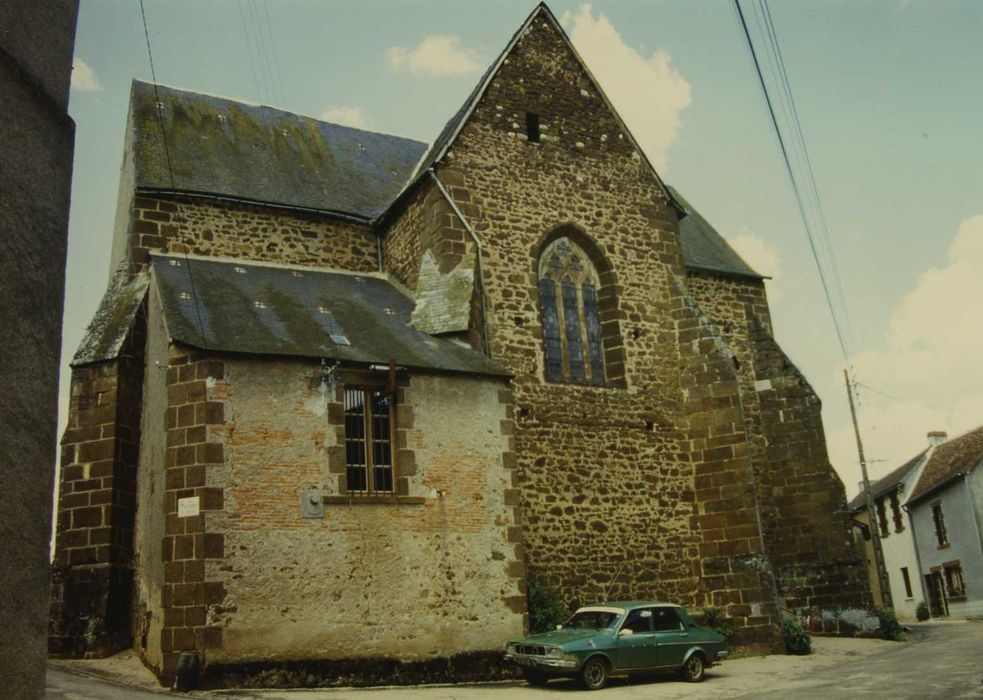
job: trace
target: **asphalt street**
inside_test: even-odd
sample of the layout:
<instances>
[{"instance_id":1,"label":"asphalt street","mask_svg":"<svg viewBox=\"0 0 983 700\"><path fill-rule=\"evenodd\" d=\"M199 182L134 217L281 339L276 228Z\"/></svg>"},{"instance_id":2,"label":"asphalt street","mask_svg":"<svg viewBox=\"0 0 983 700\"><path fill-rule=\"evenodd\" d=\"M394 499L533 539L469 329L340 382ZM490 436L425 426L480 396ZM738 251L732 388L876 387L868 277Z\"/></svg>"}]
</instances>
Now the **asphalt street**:
<instances>
[{"instance_id":1,"label":"asphalt street","mask_svg":"<svg viewBox=\"0 0 983 700\"><path fill-rule=\"evenodd\" d=\"M828 640L822 654L805 657L776 656L733 660L713 669L704 683L688 684L669 677L612 681L608 689L589 693L591 698L719 700L725 698L832 700L840 698L943 699L983 698L983 622L920 624L907 643L876 642L873 651L865 640ZM260 700L461 700L550 700L563 697L580 697L582 693L573 682L557 681L544 688L533 688L520 683L394 688L194 692L189 697L214 700L237 698ZM73 672L66 666L52 663L47 671L47 700L158 700L169 692L162 688L156 692ZM855 651L866 642L868 652Z\"/></svg>"},{"instance_id":2,"label":"asphalt street","mask_svg":"<svg viewBox=\"0 0 983 700\"><path fill-rule=\"evenodd\" d=\"M983 622L973 622L962 625L921 624L911 641L879 654L857 661L826 668L786 684L779 690L752 694L755 698L774 700L781 698L816 699L869 697L942 699L983 698Z\"/></svg>"}]
</instances>

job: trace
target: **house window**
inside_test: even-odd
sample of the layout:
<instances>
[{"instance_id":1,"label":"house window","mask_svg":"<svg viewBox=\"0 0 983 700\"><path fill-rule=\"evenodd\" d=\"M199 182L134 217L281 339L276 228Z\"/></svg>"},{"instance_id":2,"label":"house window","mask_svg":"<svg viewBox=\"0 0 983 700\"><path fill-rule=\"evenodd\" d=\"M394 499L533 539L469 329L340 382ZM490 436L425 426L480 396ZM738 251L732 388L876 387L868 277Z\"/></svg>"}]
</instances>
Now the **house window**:
<instances>
[{"instance_id":1,"label":"house window","mask_svg":"<svg viewBox=\"0 0 983 700\"><path fill-rule=\"evenodd\" d=\"M890 534L886 512L885 503L883 499L879 499L876 503L876 510L880 534L882 538L886 537Z\"/></svg>"},{"instance_id":2,"label":"house window","mask_svg":"<svg viewBox=\"0 0 983 700\"><path fill-rule=\"evenodd\" d=\"M938 546L940 548L949 546L942 507L940 503L936 503L932 505L932 515Z\"/></svg>"},{"instance_id":3,"label":"house window","mask_svg":"<svg viewBox=\"0 0 983 700\"><path fill-rule=\"evenodd\" d=\"M956 562L950 563L944 565L944 576L947 593L951 597L965 597L965 589L961 567L960 563Z\"/></svg>"},{"instance_id":4,"label":"house window","mask_svg":"<svg viewBox=\"0 0 983 700\"><path fill-rule=\"evenodd\" d=\"M908 568L903 566L900 570L902 576L906 594L906 598L913 598L913 594Z\"/></svg>"},{"instance_id":5,"label":"house window","mask_svg":"<svg viewBox=\"0 0 983 700\"><path fill-rule=\"evenodd\" d=\"M526 128L527 138L529 142L538 143L540 142L540 119L538 114L532 113L526 113Z\"/></svg>"},{"instance_id":6,"label":"house window","mask_svg":"<svg viewBox=\"0 0 983 700\"><path fill-rule=\"evenodd\" d=\"M599 275L584 251L567 237L561 237L551 243L544 249L539 266L539 285L546 367L546 377L549 381L600 385L605 383L604 349L598 305Z\"/></svg>"},{"instance_id":7,"label":"house window","mask_svg":"<svg viewBox=\"0 0 983 700\"><path fill-rule=\"evenodd\" d=\"M353 493L392 493L394 480L392 456L392 439L393 411L390 395L383 387L357 388L346 387L344 392L346 465L347 490Z\"/></svg>"},{"instance_id":8,"label":"house window","mask_svg":"<svg viewBox=\"0 0 983 700\"><path fill-rule=\"evenodd\" d=\"M904 531L904 524L902 516L897 491L891 494L890 500L891 502L892 516L895 532L900 533Z\"/></svg>"}]
</instances>

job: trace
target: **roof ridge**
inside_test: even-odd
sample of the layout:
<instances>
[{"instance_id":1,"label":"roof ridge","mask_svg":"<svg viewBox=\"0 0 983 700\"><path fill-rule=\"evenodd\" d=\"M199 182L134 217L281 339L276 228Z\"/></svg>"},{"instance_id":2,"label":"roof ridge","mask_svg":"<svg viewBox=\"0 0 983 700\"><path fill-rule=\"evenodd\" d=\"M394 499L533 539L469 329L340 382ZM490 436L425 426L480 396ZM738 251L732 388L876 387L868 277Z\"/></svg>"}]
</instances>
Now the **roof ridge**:
<instances>
[{"instance_id":1,"label":"roof ridge","mask_svg":"<svg viewBox=\"0 0 983 700\"><path fill-rule=\"evenodd\" d=\"M154 86L173 92L200 96L233 103L247 107L271 110L275 112L321 123L344 129L390 138L403 140L422 145L428 145L425 141L381 131L377 131L330 121L284 108L252 101L245 98L235 97L172 85L159 82L155 83L135 78L131 80L131 85L139 83L143 85Z\"/></svg>"}]
</instances>

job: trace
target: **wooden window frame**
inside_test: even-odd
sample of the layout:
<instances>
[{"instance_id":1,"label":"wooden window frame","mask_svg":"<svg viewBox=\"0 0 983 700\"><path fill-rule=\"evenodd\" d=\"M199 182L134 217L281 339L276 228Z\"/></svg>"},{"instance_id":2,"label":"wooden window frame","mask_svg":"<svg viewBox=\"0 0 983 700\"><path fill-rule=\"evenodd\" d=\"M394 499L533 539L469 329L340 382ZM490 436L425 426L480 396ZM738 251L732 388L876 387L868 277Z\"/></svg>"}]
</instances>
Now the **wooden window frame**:
<instances>
[{"instance_id":1,"label":"wooden window frame","mask_svg":"<svg viewBox=\"0 0 983 700\"><path fill-rule=\"evenodd\" d=\"M941 501L936 501L931 504L932 517L937 541L937 547L940 549L948 548L950 544L948 537Z\"/></svg>"},{"instance_id":2,"label":"wooden window frame","mask_svg":"<svg viewBox=\"0 0 983 700\"><path fill-rule=\"evenodd\" d=\"M345 485L344 492L350 497L397 496L398 477L396 441L396 402L395 392L390 390L384 383L361 382L342 385L345 434ZM376 392L385 393L388 399L388 431L389 473L390 489L381 490L376 488L375 477L377 468L374 452L375 434L371 398ZM354 465L349 462L348 445L350 438L348 434L348 417L347 404L349 392L361 392L363 411L362 417L363 435L356 439L362 442L364 453L364 465ZM351 470L354 468L363 468L365 475L365 489L352 489Z\"/></svg>"},{"instance_id":3,"label":"wooden window frame","mask_svg":"<svg viewBox=\"0 0 983 700\"><path fill-rule=\"evenodd\" d=\"M950 600L964 600L966 596L965 580L961 566L961 562L957 560L944 563L942 566L942 575L943 581L947 595ZM953 579L958 579L959 585L957 590L953 585Z\"/></svg>"},{"instance_id":4,"label":"wooden window frame","mask_svg":"<svg viewBox=\"0 0 983 700\"><path fill-rule=\"evenodd\" d=\"M895 533L900 533L904 531L904 526L903 517L902 517L898 492L896 491L891 493L890 498L894 528Z\"/></svg>"},{"instance_id":5,"label":"wooden window frame","mask_svg":"<svg viewBox=\"0 0 983 700\"><path fill-rule=\"evenodd\" d=\"M907 567L902 567L900 569L906 594L906 599L913 599L913 591L911 583L910 575Z\"/></svg>"},{"instance_id":6,"label":"wooden window frame","mask_svg":"<svg viewBox=\"0 0 983 700\"><path fill-rule=\"evenodd\" d=\"M886 512L886 506L883 498L879 498L875 503L875 509L878 522L879 533L882 539L888 537L890 533L889 525Z\"/></svg>"}]
</instances>

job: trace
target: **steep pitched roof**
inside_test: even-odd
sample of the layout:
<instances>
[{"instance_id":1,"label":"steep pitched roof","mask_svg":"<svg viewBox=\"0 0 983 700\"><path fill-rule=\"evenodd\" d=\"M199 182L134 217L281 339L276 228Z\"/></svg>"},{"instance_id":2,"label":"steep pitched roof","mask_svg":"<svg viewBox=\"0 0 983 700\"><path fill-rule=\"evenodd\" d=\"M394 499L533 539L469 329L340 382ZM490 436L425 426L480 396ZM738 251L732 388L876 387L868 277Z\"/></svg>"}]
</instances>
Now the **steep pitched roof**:
<instances>
[{"instance_id":1,"label":"steep pitched roof","mask_svg":"<svg viewBox=\"0 0 983 700\"><path fill-rule=\"evenodd\" d=\"M871 484L871 494L874 500L897 488L904 480L918 465L925 456L928 450L926 449L919 453L903 464ZM849 502L848 507L849 512L856 512L866 508L866 501L862 491Z\"/></svg>"},{"instance_id":2,"label":"steep pitched roof","mask_svg":"<svg viewBox=\"0 0 983 700\"><path fill-rule=\"evenodd\" d=\"M466 123L503 63L532 23L540 16L544 17L555 29L597 90L605 105L629 140L636 149L665 193L669 202L681 215L685 212L665 185L640 146L616 110L597 80L593 75L555 16L544 2L540 2L515 33L504 49L486 71L460 108L446 124L421 161L414 177L414 182L424 176L425 172L443 158ZM407 189L413 185L409 182Z\"/></svg>"},{"instance_id":3,"label":"steep pitched roof","mask_svg":"<svg viewBox=\"0 0 983 700\"><path fill-rule=\"evenodd\" d=\"M95 314L87 329L71 363L73 367L115 359L119 354L145 297L150 275L142 272L131 277L123 267L114 274Z\"/></svg>"},{"instance_id":4,"label":"steep pitched roof","mask_svg":"<svg viewBox=\"0 0 983 700\"><path fill-rule=\"evenodd\" d=\"M426 144L409 139L332 124L276 109L158 85L161 108L159 117L154 85L134 80L131 91L131 116L135 138L134 153L136 184L138 188L208 194L343 214L369 220L383 213L402 188L426 149ZM162 117L166 142L160 139Z\"/></svg>"},{"instance_id":5,"label":"steep pitched roof","mask_svg":"<svg viewBox=\"0 0 983 700\"><path fill-rule=\"evenodd\" d=\"M726 274L761 279L765 277L749 266L703 216L684 198L674 188L668 187L671 193L685 210L687 214L679 223L685 263L688 267Z\"/></svg>"},{"instance_id":6,"label":"steep pitched roof","mask_svg":"<svg viewBox=\"0 0 983 700\"><path fill-rule=\"evenodd\" d=\"M508 370L476 351L447 339L435 338L408 325L414 302L381 277L186 256L153 255L152 266L170 338L188 345L212 351L332 359L361 363L384 364L391 359L401 366L435 370L508 377Z\"/></svg>"},{"instance_id":7,"label":"steep pitched roof","mask_svg":"<svg viewBox=\"0 0 983 700\"><path fill-rule=\"evenodd\" d=\"M952 439L936 447L931 457L923 470L918 482L908 502L913 503L930 495L959 477L966 474L983 461L983 425L958 437Z\"/></svg>"}]
</instances>

